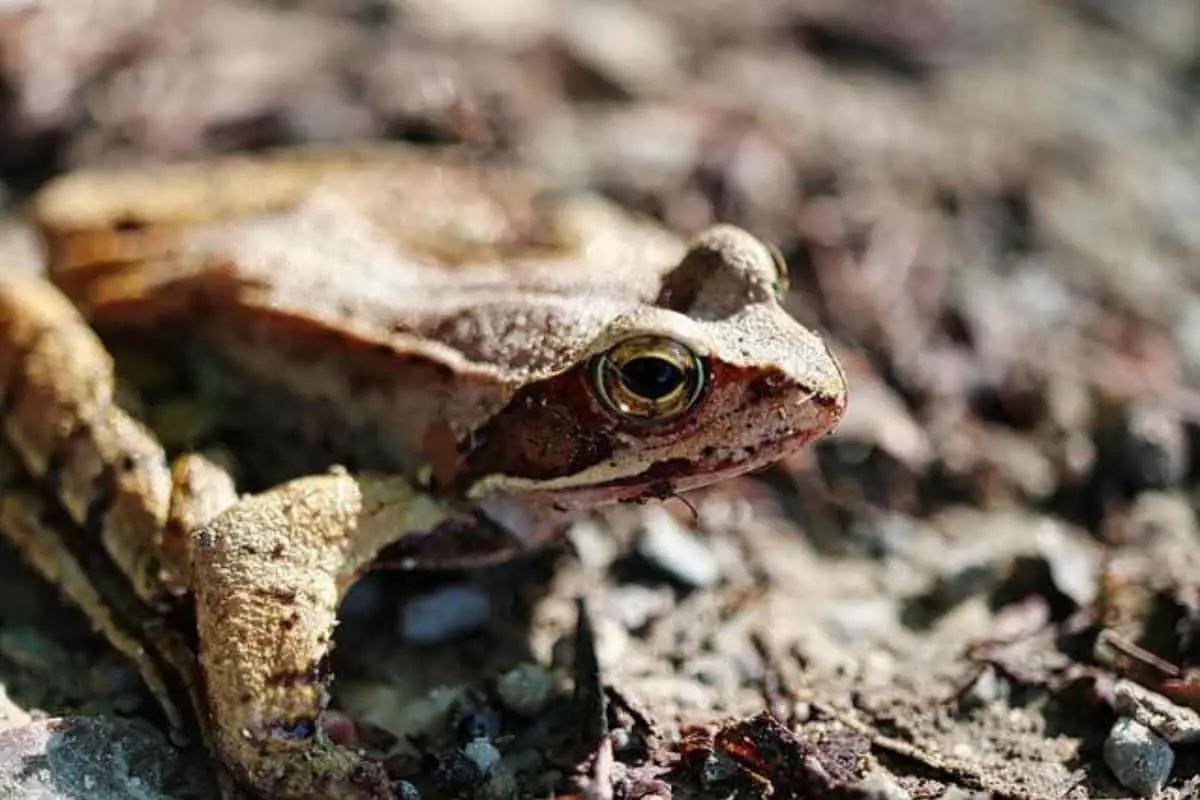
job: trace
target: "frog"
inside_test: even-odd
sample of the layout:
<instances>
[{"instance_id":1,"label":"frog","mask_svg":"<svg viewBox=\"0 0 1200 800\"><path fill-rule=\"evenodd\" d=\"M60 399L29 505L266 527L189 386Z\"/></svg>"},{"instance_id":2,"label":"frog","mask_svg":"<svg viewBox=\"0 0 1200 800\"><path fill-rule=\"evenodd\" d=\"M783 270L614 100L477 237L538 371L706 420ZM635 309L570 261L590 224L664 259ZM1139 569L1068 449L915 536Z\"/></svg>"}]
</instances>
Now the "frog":
<instances>
[{"instance_id":1,"label":"frog","mask_svg":"<svg viewBox=\"0 0 1200 800\"><path fill-rule=\"evenodd\" d=\"M848 404L845 373L827 340L785 310L788 269L778 250L743 228L720 222L686 237L599 194L560 186L519 166L451 147L370 143L297 146L187 161L85 168L56 177L34 194L24 211L41 244L44 274L0 273L0 531L134 663L176 730L201 738L221 774L226 796L285 798L385 798L396 791L383 764L329 733L330 657L341 599L381 559L400 569L494 564L557 542L571 520L609 504L657 502L763 469L836 430ZM194 343L243 389L237 412L255 429L286 419L295 424L267 460L286 462L277 480L245 490L234 463L157 431L121 376L122 354L144 346L148 358L186 363Z\"/></svg>"}]
</instances>

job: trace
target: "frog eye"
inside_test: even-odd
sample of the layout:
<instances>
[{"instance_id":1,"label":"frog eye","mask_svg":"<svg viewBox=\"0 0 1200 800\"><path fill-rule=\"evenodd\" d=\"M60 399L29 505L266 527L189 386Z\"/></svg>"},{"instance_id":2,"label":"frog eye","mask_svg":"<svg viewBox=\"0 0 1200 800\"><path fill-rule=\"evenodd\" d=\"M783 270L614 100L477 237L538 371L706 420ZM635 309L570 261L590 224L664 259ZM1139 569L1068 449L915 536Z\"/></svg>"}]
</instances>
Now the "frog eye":
<instances>
[{"instance_id":1,"label":"frog eye","mask_svg":"<svg viewBox=\"0 0 1200 800\"><path fill-rule=\"evenodd\" d=\"M601 401L610 411L623 417L644 422L664 422L679 416L693 407L707 385L708 375L705 361L690 348L676 340L652 335L644 335L627 339L615 345L594 359L591 376L594 390Z\"/></svg>"}]
</instances>

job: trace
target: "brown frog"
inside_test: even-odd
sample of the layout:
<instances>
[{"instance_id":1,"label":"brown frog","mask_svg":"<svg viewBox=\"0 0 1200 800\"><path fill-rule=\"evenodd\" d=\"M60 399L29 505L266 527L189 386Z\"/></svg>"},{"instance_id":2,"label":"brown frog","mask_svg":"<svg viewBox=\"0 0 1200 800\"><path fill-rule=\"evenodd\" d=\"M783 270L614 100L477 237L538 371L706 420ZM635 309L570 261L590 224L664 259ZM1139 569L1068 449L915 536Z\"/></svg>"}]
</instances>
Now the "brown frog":
<instances>
[{"instance_id":1,"label":"brown frog","mask_svg":"<svg viewBox=\"0 0 1200 800\"><path fill-rule=\"evenodd\" d=\"M843 372L823 341L782 310L785 266L771 248L739 228L715 226L688 243L597 198L557 195L529 176L448 151L372 145L277 152L198 163L72 174L45 187L30 208L47 253L47 279L0 273L0 461L18 462L26 481L0 494L0 528L133 659L177 725L195 711L206 742L240 791L271 798L390 798L391 788L383 766L328 738L322 724L338 601L382 550L393 560L423 566L494 561L551 539L571 514L605 503L663 498L763 467L835 428L847 403ZM320 469L239 498L233 475L216 458L166 447L120 389L109 342L168 358L198 341L248 387L244 412L256 424L293 418L296 451L326 454Z\"/></svg>"}]
</instances>

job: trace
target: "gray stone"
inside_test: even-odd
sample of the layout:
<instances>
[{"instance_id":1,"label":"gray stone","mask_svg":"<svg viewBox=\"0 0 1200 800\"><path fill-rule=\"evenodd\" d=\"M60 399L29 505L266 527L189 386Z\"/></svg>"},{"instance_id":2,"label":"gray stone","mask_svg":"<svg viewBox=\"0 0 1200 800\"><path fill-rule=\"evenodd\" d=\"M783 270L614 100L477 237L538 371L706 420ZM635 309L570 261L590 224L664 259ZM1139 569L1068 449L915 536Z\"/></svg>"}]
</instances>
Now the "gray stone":
<instances>
[{"instance_id":1,"label":"gray stone","mask_svg":"<svg viewBox=\"0 0 1200 800\"><path fill-rule=\"evenodd\" d=\"M1189 743L1200 741L1200 712L1176 704L1167 698L1130 681L1122 679L1114 689L1114 705L1118 713L1130 718L1153 731L1167 741L1174 744Z\"/></svg>"},{"instance_id":2,"label":"gray stone","mask_svg":"<svg viewBox=\"0 0 1200 800\"><path fill-rule=\"evenodd\" d=\"M877 771L868 774L856 785L855 789L873 800L910 800L910 794L893 779L887 772Z\"/></svg>"},{"instance_id":3,"label":"gray stone","mask_svg":"<svg viewBox=\"0 0 1200 800\"><path fill-rule=\"evenodd\" d=\"M498 681L497 692L506 706L520 714L531 715L535 714L543 708L553 694L555 686L554 676L538 663L527 663L519 666L504 674Z\"/></svg>"},{"instance_id":4,"label":"gray stone","mask_svg":"<svg viewBox=\"0 0 1200 800\"><path fill-rule=\"evenodd\" d=\"M0 733L0 797L19 797L28 800L72 800L83 797L122 798L129 800L216 799L216 788L202 760L190 760L168 743L158 729L144 721L97 716L41 719Z\"/></svg>"},{"instance_id":5,"label":"gray stone","mask_svg":"<svg viewBox=\"0 0 1200 800\"><path fill-rule=\"evenodd\" d=\"M637 548L642 557L682 582L696 588L706 588L715 585L721 578L720 566L713 552L702 539L682 525L665 510L657 507L649 507L642 513L642 532Z\"/></svg>"},{"instance_id":6,"label":"gray stone","mask_svg":"<svg viewBox=\"0 0 1200 800\"><path fill-rule=\"evenodd\" d=\"M473 632L484 626L488 620L491 612L490 598L481 587L467 584L443 587L428 594L411 599L402 609L399 627L402 635L410 642L429 645L441 643Z\"/></svg>"},{"instance_id":7,"label":"gray stone","mask_svg":"<svg viewBox=\"0 0 1200 800\"><path fill-rule=\"evenodd\" d=\"M1121 717L1113 726L1104 746L1105 761L1121 784L1143 796L1151 796L1163 788L1174 765L1174 752L1168 743L1148 728L1128 717Z\"/></svg>"}]
</instances>

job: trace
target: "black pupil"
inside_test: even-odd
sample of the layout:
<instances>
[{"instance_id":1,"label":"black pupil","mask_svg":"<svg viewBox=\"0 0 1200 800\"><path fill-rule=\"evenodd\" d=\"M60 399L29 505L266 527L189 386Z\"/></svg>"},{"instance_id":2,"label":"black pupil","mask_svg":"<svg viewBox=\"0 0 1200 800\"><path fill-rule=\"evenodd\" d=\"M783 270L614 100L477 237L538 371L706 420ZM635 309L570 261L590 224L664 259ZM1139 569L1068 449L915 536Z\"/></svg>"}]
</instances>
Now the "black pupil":
<instances>
[{"instance_id":1,"label":"black pupil","mask_svg":"<svg viewBox=\"0 0 1200 800\"><path fill-rule=\"evenodd\" d=\"M671 362L658 357L639 357L631 360L621 367L622 380L629 390L641 397L652 400L662 399L678 389L685 380L684 370Z\"/></svg>"}]
</instances>

